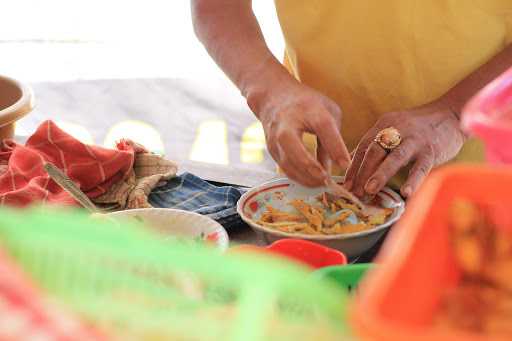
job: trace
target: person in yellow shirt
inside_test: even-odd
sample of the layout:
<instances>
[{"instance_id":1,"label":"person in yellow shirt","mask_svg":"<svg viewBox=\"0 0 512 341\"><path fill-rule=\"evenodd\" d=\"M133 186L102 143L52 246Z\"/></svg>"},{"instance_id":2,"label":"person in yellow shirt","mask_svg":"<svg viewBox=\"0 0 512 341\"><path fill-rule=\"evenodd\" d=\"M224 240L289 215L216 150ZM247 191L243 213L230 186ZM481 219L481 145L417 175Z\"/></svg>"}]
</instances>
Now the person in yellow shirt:
<instances>
[{"instance_id":1,"label":"person in yellow shirt","mask_svg":"<svg viewBox=\"0 0 512 341\"><path fill-rule=\"evenodd\" d=\"M348 169L346 186L360 197L374 195L392 179L405 197L410 196L432 168L452 160L482 161L482 149L478 142L468 139L460 129L458 120L462 107L472 95L512 65L512 0L307 0L274 0L286 43L285 57L282 63L273 56L266 45L253 12L251 0L192 0L192 9L195 32L213 58L241 91L251 109L263 125L269 152L288 177L307 186L317 186L325 183L332 166L338 172ZM381 130L392 127L393 138L402 139L390 146L383 143Z\"/></svg>"}]
</instances>

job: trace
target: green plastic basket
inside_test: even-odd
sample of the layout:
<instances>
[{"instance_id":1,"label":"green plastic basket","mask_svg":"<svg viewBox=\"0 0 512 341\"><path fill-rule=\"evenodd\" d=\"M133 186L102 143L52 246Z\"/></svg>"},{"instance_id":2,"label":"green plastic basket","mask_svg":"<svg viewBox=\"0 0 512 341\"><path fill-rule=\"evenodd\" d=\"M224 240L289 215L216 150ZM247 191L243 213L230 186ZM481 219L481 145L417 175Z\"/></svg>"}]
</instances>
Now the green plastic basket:
<instances>
[{"instance_id":1,"label":"green plastic basket","mask_svg":"<svg viewBox=\"0 0 512 341\"><path fill-rule=\"evenodd\" d=\"M314 275L321 278L326 279L332 282L336 283L336 285L345 290L349 293L353 292L358 286L360 282L365 275L367 271L371 269L375 265L368 263L366 264L355 264L340 266L332 266L323 268L315 271Z\"/></svg>"},{"instance_id":2,"label":"green plastic basket","mask_svg":"<svg viewBox=\"0 0 512 341\"><path fill-rule=\"evenodd\" d=\"M24 212L0 210L0 244L51 300L57 301L106 334L112 340L245 340L351 340L344 321L346 293L318 278L312 277L300 266L261 256L234 254L226 255L204 246L192 246L160 237L142 227L131 223L115 224L100 220L93 220L80 212L50 212L38 209Z\"/></svg>"}]
</instances>

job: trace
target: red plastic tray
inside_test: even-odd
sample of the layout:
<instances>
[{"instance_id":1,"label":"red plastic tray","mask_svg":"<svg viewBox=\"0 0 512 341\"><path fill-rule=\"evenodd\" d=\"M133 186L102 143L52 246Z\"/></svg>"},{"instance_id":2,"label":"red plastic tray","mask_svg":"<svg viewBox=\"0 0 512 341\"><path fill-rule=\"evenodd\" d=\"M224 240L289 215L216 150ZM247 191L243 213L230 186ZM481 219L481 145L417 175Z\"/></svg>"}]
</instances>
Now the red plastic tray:
<instances>
[{"instance_id":1,"label":"red plastic tray","mask_svg":"<svg viewBox=\"0 0 512 341\"><path fill-rule=\"evenodd\" d=\"M297 239L281 239L266 247L260 247L249 245L242 245L231 248L232 251L242 250L243 251L251 251L267 253L286 257L287 258L301 263L315 269L335 265L343 265L347 264L347 257L341 252L325 246L309 241Z\"/></svg>"}]
</instances>

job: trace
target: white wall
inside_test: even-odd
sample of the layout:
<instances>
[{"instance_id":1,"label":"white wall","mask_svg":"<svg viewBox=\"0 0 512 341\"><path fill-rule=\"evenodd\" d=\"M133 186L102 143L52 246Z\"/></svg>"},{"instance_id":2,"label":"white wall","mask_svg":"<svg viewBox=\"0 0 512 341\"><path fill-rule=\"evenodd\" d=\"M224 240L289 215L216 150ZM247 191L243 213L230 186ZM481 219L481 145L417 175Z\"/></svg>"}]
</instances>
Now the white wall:
<instances>
[{"instance_id":1,"label":"white wall","mask_svg":"<svg viewBox=\"0 0 512 341\"><path fill-rule=\"evenodd\" d=\"M218 79L224 77L195 38L191 24L189 0L15 0L2 2L2 18L0 22L0 73L28 81L61 81L79 79L127 78L195 78ZM261 23L268 43L274 53L280 58L284 47L272 0L254 0L254 8Z\"/></svg>"}]
</instances>

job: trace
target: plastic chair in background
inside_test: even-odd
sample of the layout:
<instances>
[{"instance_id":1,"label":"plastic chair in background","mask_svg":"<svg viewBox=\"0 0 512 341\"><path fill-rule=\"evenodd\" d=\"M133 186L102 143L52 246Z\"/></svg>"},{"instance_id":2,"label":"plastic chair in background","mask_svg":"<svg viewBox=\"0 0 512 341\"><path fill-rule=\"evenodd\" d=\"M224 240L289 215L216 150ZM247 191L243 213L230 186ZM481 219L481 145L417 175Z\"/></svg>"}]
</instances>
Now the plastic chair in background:
<instances>
[{"instance_id":1,"label":"plastic chair in background","mask_svg":"<svg viewBox=\"0 0 512 341\"><path fill-rule=\"evenodd\" d=\"M466 106L463 111L462 122L463 129L467 132L481 139L486 144L486 155L488 162L499 164L512 164L512 68L488 85L475 96Z\"/></svg>"}]
</instances>

